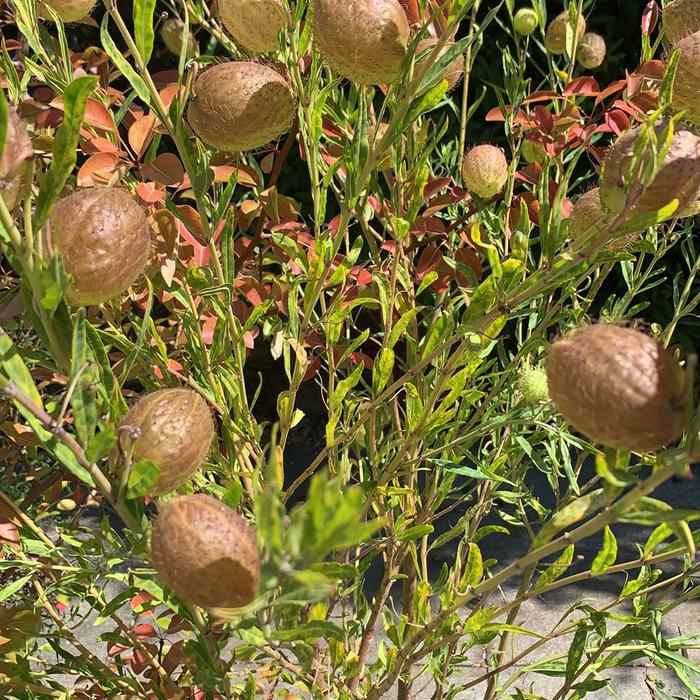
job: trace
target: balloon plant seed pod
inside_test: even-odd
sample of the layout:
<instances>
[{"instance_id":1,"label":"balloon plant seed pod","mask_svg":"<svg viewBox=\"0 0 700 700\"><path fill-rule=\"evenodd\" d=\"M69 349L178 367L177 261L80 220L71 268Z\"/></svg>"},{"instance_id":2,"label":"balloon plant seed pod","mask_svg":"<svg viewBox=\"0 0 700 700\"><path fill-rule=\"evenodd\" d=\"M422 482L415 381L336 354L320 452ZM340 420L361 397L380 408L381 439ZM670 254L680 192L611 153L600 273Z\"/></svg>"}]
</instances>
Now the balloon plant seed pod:
<instances>
[{"instance_id":1,"label":"balloon plant seed pod","mask_svg":"<svg viewBox=\"0 0 700 700\"><path fill-rule=\"evenodd\" d=\"M598 324L576 329L551 345L545 362L550 396L556 407L571 426L592 441L617 449L640 452L656 451L679 438L685 426L684 392L685 380L684 371L673 355L654 339L637 330L603 324Z\"/></svg>"},{"instance_id":2,"label":"balloon plant seed pod","mask_svg":"<svg viewBox=\"0 0 700 700\"><path fill-rule=\"evenodd\" d=\"M174 55L179 56L180 54L183 41L183 35L185 31L185 24L180 18L168 18L162 25L160 29L160 36L167 49ZM189 32L186 39L187 46L185 55L189 58L196 55L198 47L195 37Z\"/></svg>"},{"instance_id":3,"label":"balloon plant seed pod","mask_svg":"<svg viewBox=\"0 0 700 700\"><path fill-rule=\"evenodd\" d=\"M133 462L145 459L153 462L159 469L158 479L149 490L149 495L158 496L174 490L185 484L201 466L214 437L214 425L208 405L200 395L189 389L176 388L156 391L145 395L124 415L119 424L120 433L133 429L138 432L131 445L131 458Z\"/></svg>"},{"instance_id":4,"label":"balloon plant seed pod","mask_svg":"<svg viewBox=\"0 0 700 700\"><path fill-rule=\"evenodd\" d=\"M565 53L567 48L566 44L567 38L567 27L571 26L569 12L565 11L555 17L548 26L545 35L544 45L549 53L557 55ZM586 24L584 17L580 16L577 22L577 28L578 40L580 41L585 32Z\"/></svg>"},{"instance_id":5,"label":"balloon plant seed pod","mask_svg":"<svg viewBox=\"0 0 700 700\"><path fill-rule=\"evenodd\" d=\"M397 0L358 0L351 2L344 0L316 0L313 19L314 41L326 61L338 74L359 84L379 84L390 83L399 77L409 41L409 26L406 13Z\"/></svg>"},{"instance_id":6,"label":"balloon plant seed pod","mask_svg":"<svg viewBox=\"0 0 700 700\"><path fill-rule=\"evenodd\" d=\"M676 125L669 150L664 160L660 165L653 180L643 189L637 185L639 195L626 217L622 229L628 231L638 231L648 227L650 218L677 198L680 203L671 216L678 217L690 216L698 211L698 200L700 196L700 138L690 130ZM621 212L626 206L628 187L632 186L634 175L631 171L635 145L641 132L642 126L627 130L614 142L605 155L600 182L600 199L604 209L614 212ZM660 121L655 127L657 136L661 137L666 123ZM647 151L651 158L651 148L647 145Z\"/></svg>"},{"instance_id":7,"label":"balloon plant seed pod","mask_svg":"<svg viewBox=\"0 0 700 700\"><path fill-rule=\"evenodd\" d=\"M597 187L589 190L580 195L574 203L571 214L568 219L568 236L573 241L579 241L586 237L590 243L597 239L609 225L600 220L605 216L600 200L600 191ZM600 249L605 252L614 252L623 250L629 247L633 242L639 238L639 232L619 233L612 232L609 241Z\"/></svg>"},{"instance_id":8,"label":"balloon plant seed pod","mask_svg":"<svg viewBox=\"0 0 700 700\"><path fill-rule=\"evenodd\" d=\"M292 122L296 106L293 95L284 78L270 66L251 61L220 63L202 73L195 82L192 96L189 100L187 114L188 121L195 134L206 144L224 151L237 152L246 151L266 145L286 131Z\"/></svg>"},{"instance_id":9,"label":"balloon plant seed pod","mask_svg":"<svg viewBox=\"0 0 700 700\"><path fill-rule=\"evenodd\" d=\"M508 163L502 149L491 145L485 144L473 148L465 154L462 165L462 173L464 184L468 191L485 199L493 197L501 191L508 177Z\"/></svg>"},{"instance_id":10,"label":"balloon plant seed pod","mask_svg":"<svg viewBox=\"0 0 700 700\"><path fill-rule=\"evenodd\" d=\"M680 59L677 67L673 90L672 106L675 110L684 112L683 118L696 125L700 125L700 30L682 39L672 46L672 51L680 50Z\"/></svg>"},{"instance_id":11,"label":"balloon plant seed pod","mask_svg":"<svg viewBox=\"0 0 700 700\"><path fill-rule=\"evenodd\" d=\"M448 91L453 89L462 81L464 70L464 59L463 55L458 55L449 63L443 71L441 78L448 81ZM429 37L418 42L416 49L416 57L425 52L432 46L435 46L439 40L434 37ZM446 41L439 53L439 56L435 57L434 61L438 60L449 50L456 45L454 42ZM426 56L432 58L429 52Z\"/></svg>"},{"instance_id":12,"label":"balloon plant seed pod","mask_svg":"<svg viewBox=\"0 0 700 700\"><path fill-rule=\"evenodd\" d=\"M31 158L33 154L32 144L23 121L14 110L9 110L5 144L0 162L0 196L8 209L12 212L26 195L31 184L30 180L32 169Z\"/></svg>"},{"instance_id":13,"label":"balloon plant seed pod","mask_svg":"<svg viewBox=\"0 0 700 700\"><path fill-rule=\"evenodd\" d=\"M272 52L278 49L279 34L285 27L287 23L287 12L281 0L218 0L219 15L224 26L238 44L252 52L259 53Z\"/></svg>"},{"instance_id":14,"label":"balloon plant seed pod","mask_svg":"<svg viewBox=\"0 0 700 700\"><path fill-rule=\"evenodd\" d=\"M549 401L549 395L546 370L539 366L534 366L528 363L521 370L518 379L518 386L524 402L529 405L535 405Z\"/></svg>"},{"instance_id":15,"label":"balloon plant seed pod","mask_svg":"<svg viewBox=\"0 0 700 700\"><path fill-rule=\"evenodd\" d=\"M533 33L538 28L538 19L535 10L531 8L520 8L515 14L513 18L513 25L515 32L523 36L527 36Z\"/></svg>"},{"instance_id":16,"label":"balloon plant seed pod","mask_svg":"<svg viewBox=\"0 0 700 700\"><path fill-rule=\"evenodd\" d=\"M256 596L260 579L260 563L255 532L240 515L218 500L204 493L177 497L162 506L162 511L155 520L150 545L153 564L161 579L186 602L206 608L235 608L249 605Z\"/></svg>"},{"instance_id":17,"label":"balloon plant seed pod","mask_svg":"<svg viewBox=\"0 0 700 700\"><path fill-rule=\"evenodd\" d=\"M578 46L576 55L578 63L585 69L594 69L600 66L604 61L606 54L606 45L603 37L596 33L592 32L586 32L583 36Z\"/></svg>"},{"instance_id":18,"label":"balloon plant seed pod","mask_svg":"<svg viewBox=\"0 0 700 700\"><path fill-rule=\"evenodd\" d=\"M696 32L700 31L700 0L672 0L665 4L663 11L663 29L667 38L671 43L675 43Z\"/></svg>"},{"instance_id":19,"label":"balloon plant seed pod","mask_svg":"<svg viewBox=\"0 0 700 700\"><path fill-rule=\"evenodd\" d=\"M100 189L81 190L56 202L46 226L47 240L52 250L61 254L66 271L74 278L65 295L70 304L85 305L104 303L126 290L143 272L150 252L150 229L143 209L125 188Z\"/></svg>"},{"instance_id":20,"label":"balloon plant seed pod","mask_svg":"<svg viewBox=\"0 0 700 700\"><path fill-rule=\"evenodd\" d=\"M50 13L46 10L46 6L51 7L61 18L65 23L77 22L87 17L91 12L95 4L95 0L38 0L37 5L38 15L44 19L51 19Z\"/></svg>"}]
</instances>

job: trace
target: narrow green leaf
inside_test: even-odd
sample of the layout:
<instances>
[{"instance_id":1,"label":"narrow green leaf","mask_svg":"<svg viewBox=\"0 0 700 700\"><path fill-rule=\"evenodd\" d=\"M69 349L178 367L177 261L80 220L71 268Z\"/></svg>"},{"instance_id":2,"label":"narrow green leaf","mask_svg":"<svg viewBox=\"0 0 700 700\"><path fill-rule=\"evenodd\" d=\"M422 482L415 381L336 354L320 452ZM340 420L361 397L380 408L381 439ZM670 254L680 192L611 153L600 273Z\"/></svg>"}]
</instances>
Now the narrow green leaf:
<instances>
[{"instance_id":1,"label":"narrow green leaf","mask_svg":"<svg viewBox=\"0 0 700 700\"><path fill-rule=\"evenodd\" d=\"M157 480L160 472L157 466L151 460L140 460L132 465L127 484L127 490L126 494L127 498L139 498L147 495L150 489Z\"/></svg>"},{"instance_id":2,"label":"narrow green leaf","mask_svg":"<svg viewBox=\"0 0 700 700\"><path fill-rule=\"evenodd\" d=\"M545 524L535 539L533 546L538 547L550 541L555 534L578 522L591 513L607 504L608 498L603 489L596 489L588 494L576 499L553 515L551 519Z\"/></svg>"},{"instance_id":3,"label":"narrow green leaf","mask_svg":"<svg viewBox=\"0 0 700 700\"><path fill-rule=\"evenodd\" d=\"M592 573L597 574L602 574L611 566L615 563L617 557L618 547L616 538L610 527L606 525L603 534L603 544L600 550L594 559L591 568Z\"/></svg>"},{"instance_id":4,"label":"narrow green leaf","mask_svg":"<svg viewBox=\"0 0 700 700\"><path fill-rule=\"evenodd\" d=\"M430 534L434 531L434 526L427 524L425 525L418 525L408 528L397 535L397 539L401 541L413 541Z\"/></svg>"},{"instance_id":5,"label":"narrow green leaf","mask_svg":"<svg viewBox=\"0 0 700 700\"><path fill-rule=\"evenodd\" d=\"M680 49L676 49L671 56L666 65L666 69L659 88L658 105L662 108L669 106L672 101L674 84L677 70L681 55Z\"/></svg>"},{"instance_id":6,"label":"narrow green leaf","mask_svg":"<svg viewBox=\"0 0 700 700\"><path fill-rule=\"evenodd\" d=\"M145 64L147 64L152 54L154 39L153 18L155 7L155 0L134 0L133 7L134 36L138 50Z\"/></svg>"},{"instance_id":7,"label":"narrow green leaf","mask_svg":"<svg viewBox=\"0 0 700 700\"><path fill-rule=\"evenodd\" d=\"M70 402L72 408L75 427L79 440L83 446L87 446L95 433L97 421L96 392L92 364L92 360L88 355L88 346L86 338L86 313L84 307L78 314L75 320L71 351L72 365L69 383L73 388Z\"/></svg>"},{"instance_id":8,"label":"narrow green leaf","mask_svg":"<svg viewBox=\"0 0 700 700\"><path fill-rule=\"evenodd\" d=\"M378 396L386 386L390 378L393 370L395 359L394 351L388 348L383 348L375 361L373 368L373 382L372 380L373 395Z\"/></svg>"},{"instance_id":9,"label":"narrow green leaf","mask_svg":"<svg viewBox=\"0 0 700 700\"><path fill-rule=\"evenodd\" d=\"M364 370L364 363L359 363L353 370L351 374L337 384L330 403L331 410L334 410L339 407L351 389L352 389L356 386L360 379Z\"/></svg>"},{"instance_id":10,"label":"narrow green leaf","mask_svg":"<svg viewBox=\"0 0 700 700\"><path fill-rule=\"evenodd\" d=\"M343 641L345 637L344 632L340 627L331 622L323 620L313 620L296 627L284 630L280 629L273 632L271 636L273 640L282 641L296 641L322 638Z\"/></svg>"},{"instance_id":11,"label":"narrow green leaf","mask_svg":"<svg viewBox=\"0 0 700 700\"><path fill-rule=\"evenodd\" d=\"M540 588L550 584L566 572L573 560L574 548L574 544L567 546L553 564L544 571L539 577L534 587Z\"/></svg>"},{"instance_id":12,"label":"narrow green leaf","mask_svg":"<svg viewBox=\"0 0 700 700\"><path fill-rule=\"evenodd\" d=\"M30 573L13 581L10 583L0 588L0 603L19 591L30 581L34 574Z\"/></svg>"},{"instance_id":13,"label":"narrow green leaf","mask_svg":"<svg viewBox=\"0 0 700 700\"><path fill-rule=\"evenodd\" d=\"M574 678L578 669L585 650L588 633L588 628L582 625L576 632L573 639L567 656L566 673L566 678L570 679Z\"/></svg>"},{"instance_id":14,"label":"narrow green leaf","mask_svg":"<svg viewBox=\"0 0 700 700\"><path fill-rule=\"evenodd\" d=\"M95 435L91 440L86 451L86 456L89 461L94 463L102 460L110 453L116 443L116 430L114 424L108 423L105 428Z\"/></svg>"},{"instance_id":15,"label":"narrow green leaf","mask_svg":"<svg viewBox=\"0 0 700 700\"><path fill-rule=\"evenodd\" d=\"M478 545L473 542L469 542L468 547L467 560L464 573L460 582L462 588L475 586L480 582L483 577L484 570L482 554Z\"/></svg>"},{"instance_id":16,"label":"narrow green leaf","mask_svg":"<svg viewBox=\"0 0 700 700\"><path fill-rule=\"evenodd\" d=\"M99 79L95 77L82 76L70 83L63 94L64 112L63 122L56 133L53 144L51 163L48 171L41 184L37 201L34 221L35 229L40 229L50 214L51 209L76 165L79 137L87 101Z\"/></svg>"}]
</instances>

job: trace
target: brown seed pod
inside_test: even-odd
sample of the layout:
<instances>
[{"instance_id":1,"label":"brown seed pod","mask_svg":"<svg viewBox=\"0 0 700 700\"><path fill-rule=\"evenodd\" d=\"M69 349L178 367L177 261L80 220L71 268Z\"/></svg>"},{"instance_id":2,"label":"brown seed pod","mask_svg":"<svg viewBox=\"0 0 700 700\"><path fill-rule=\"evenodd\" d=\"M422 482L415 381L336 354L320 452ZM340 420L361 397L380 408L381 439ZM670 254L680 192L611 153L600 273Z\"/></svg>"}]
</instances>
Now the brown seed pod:
<instances>
[{"instance_id":1,"label":"brown seed pod","mask_svg":"<svg viewBox=\"0 0 700 700\"><path fill-rule=\"evenodd\" d=\"M32 145L24 123L14 110L8 112L8 121L5 145L0 162L0 196L8 209L12 211L20 202L26 194L31 183L30 178L32 166L30 159L33 153Z\"/></svg>"},{"instance_id":2,"label":"brown seed pod","mask_svg":"<svg viewBox=\"0 0 700 700\"><path fill-rule=\"evenodd\" d=\"M599 67L604 61L606 54L606 45L603 37L596 33L592 32L588 32L584 34L578 47L576 56L578 62L583 68L592 69Z\"/></svg>"},{"instance_id":3,"label":"brown seed pod","mask_svg":"<svg viewBox=\"0 0 700 700\"><path fill-rule=\"evenodd\" d=\"M279 33L284 29L287 23L287 13L283 4L280 0L218 0L218 7L221 20L227 30L240 45L253 52L259 53L270 52L277 50Z\"/></svg>"},{"instance_id":4,"label":"brown seed pod","mask_svg":"<svg viewBox=\"0 0 700 700\"><path fill-rule=\"evenodd\" d=\"M270 66L251 61L220 63L201 74L195 82L193 94L189 102L187 115L190 126L204 143L225 151L238 152L250 150L265 145L286 131L291 124L295 110L295 100L284 78Z\"/></svg>"},{"instance_id":5,"label":"brown seed pod","mask_svg":"<svg viewBox=\"0 0 700 700\"><path fill-rule=\"evenodd\" d=\"M584 192L575 202L570 216L568 220L568 233L570 238L575 241L585 237L592 241L602 234L607 225L599 221L605 216L600 201L600 189L596 187ZM602 251L611 252L621 251L629 247L639 236L639 232L613 234L613 238L602 247Z\"/></svg>"},{"instance_id":6,"label":"brown seed pod","mask_svg":"<svg viewBox=\"0 0 700 700\"><path fill-rule=\"evenodd\" d=\"M564 11L555 17L548 26L545 34L544 45L548 52L556 55L566 53L566 45L567 27L571 25L568 11ZM579 16L577 24L578 40L580 41L586 29L586 22L583 16Z\"/></svg>"},{"instance_id":7,"label":"brown seed pod","mask_svg":"<svg viewBox=\"0 0 700 700\"><path fill-rule=\"evenodd\" d=\"M671 43L675 43L700 30L700 0L673 0L666 4L663 11L663 28L667 38Z\"/></svg>"},{"instance_id":8,"label":"brown seed pod","mask_svg":"<svg viewBox=\"0 0 700 700\"><path fill-rule=\"evenodd\" d=\"M676 126L669 151L652 182L650 182L638 198L625 220L625 229L629 231L647 228L649 216L671 203L673 199L679 199L679 205L673 216L690 216L697 211L700 194L700 138L687 129ZM624 209L626 202L625 186L630 184L634 175L630 172L635 144L642 127L635 127L624 132L606 152L600 182L600 199L604 208L613 212L619 212ZM664 122L659 122L655 127L658 136L663 132Z\"/></svg>"},{"instance_id":9,"label":"brown seed pod","mask_svg":"<svg viewBox=\"0 0 700 700\"><path fill-rule=\"evenodd\" d=\"M167 49L176 56L180 55L185 25L181 19L177 18L171 18L162 23L160 30L160 36ZM195 37L190 33L188 33L186 55L190 57L194 56L197 52L198 46Z\"/></svg>"},{"instance_id":10,"label":"brown seed pod","mask_svg":"<svg viewBox=\"0 0 700 700\"><path fill-rule=\"evenodd\" d=\"M683 431L685 420L683 404L684 372L674 356L654 339L637 330L601 324L576 329L551 345L546 361L549 393L557 408L571 426L593 441L618 449L642 452L657 450L677 439Z\"/></svg>"},{"instance_id":11,"label":"brown seed pod","mask_svg":"<svg viewBox=\"0 0 700 700\"><path fill-rule=\"evenodd\" d=\"M488 199L498 194L502 189L508 177L508 163L502 149L488 144L484 144L473 148L465 154L462 165L462 173L464 184L468 191L484 199Z\"/></svg>"},{"instance_id":12,"label":"brown seed pod","mask_svg":"<svg viewBox=\"0 0 700 700\"><path fill-rule=\"evenodd\" d=\"M150 231L144 211L126 189L84 189L56 202L46 227L48 240L54 252L61 252L66 271L73 276L73 282L67 292L68 302L77 305L99 304L108 301L128 288L144 270L150 250Z\"/></svg>"},{"instance_id":13,"label":"brown seed pod","mask_svg":"<svg viewBox=\"0 0 700 700\"><path fill-rule=\"evenodd\" d=\"M203 494L177 497L163 506L153 528L151 543L152 562L160 577L186 602L208 608L233 608L245 606L253 601L257 593L260 577L260 563L255 532L240 515L213 497Z\"/></svg>"},{"instance_id":14,"label":"brown seed pod","mask_svg":"<svg viewBox=\"0 0 700 700\"><path fill-rule=\"evenodd\" d=\"M399 77L409 38L409 26L406 13L397 0L358 0L351 2L344 0L316 0L313 21L315 41L320 51L331 67L344 77L361 84L375 84L390 83Z\"/></svg>"},{"instance_id":15,"label":"brown seed pod","mask_svg":"<svg viewBox=\"0 0 700 700\"><path fill-rule=\"evenodd\" d=\"M51 16L44 6L50 6L61 18L66 23L77 22L88 16L91 12L95 4L95 0L41 0L37 3L39 16L45 19L51 19Z\"/></svg>"},{"instance_id":16,"label":"brown seed pod","mask_svg":"<svg viewBox=\"0 0 700 700\"><path fill-rule=\"evenodd\" d=\"M176 388L161 390L145 395L126 413L119 423L120 432L129 428L137 428L140 434L133 442L132 461L144 459L152 461L159 469L159 478L149 491L149 495L157 496L179 488L200 468L214 438L214 427L210 411L204 399L197 393L189 389Z\"/></svg>"},{"instance_id":17,"label":"brown seed pod","mask_svg":"<svg viewBox=\"0 0 700 700\"><path fill-rule=\"evenodd\" d=\"M458 55L447 65L442 74L442 78L448 81L448 91L452 90L460 83L463 78L464 68L464 59L462 55ZM416 57L439 42L438 38L430 37L419 41L416 48ZM435 59L436 61L456 44L453 42L446 42L440 51L439 56Z\"/></svg>"},{"instance_id":18,"label":"brown seed pod","mask_svg":"<svg viewBox=\"0 0 700 700\"><path fill-rule=\"evenodd\" d=\"M672 106L676 111L685 111L684 118L695 125L700 125L700 30L674 44L671 51L680 50L680 58L677 68L674 84L672 100Z\"/></svg>"}]
</instances>

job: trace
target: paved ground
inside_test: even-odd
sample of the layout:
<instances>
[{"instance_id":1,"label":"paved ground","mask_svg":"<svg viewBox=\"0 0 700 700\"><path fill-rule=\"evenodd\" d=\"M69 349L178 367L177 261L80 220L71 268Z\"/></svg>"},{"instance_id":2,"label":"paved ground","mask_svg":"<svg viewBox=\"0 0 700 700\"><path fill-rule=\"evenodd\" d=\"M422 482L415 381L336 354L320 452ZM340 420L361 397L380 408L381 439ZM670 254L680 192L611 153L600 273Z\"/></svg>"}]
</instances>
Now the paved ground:
<instances>
[{"instance_id":1,"label":"paved ground","mask_svg":"<svg viewBox=\"0 0 700 700\"><path fill-rule=\"evenodd\" d=\"M553 592L542 598L526 601L516 622L544 635L560 622L572 605L587 598L596 607L612 599L624 583L624 576L600 578ZM611 679L612 691L602 690L586 695L589 699L616 698L623 700L669 700L673 698L688 699L694 697L668 671L657 669L638 661L631 665L606 671L604 676ZM484 684L465 688L486 671L485 658L475 654L455 671L450 682L458 700L480 700L484 694ZM514 675L514 682L507 691L512 692L516 689L537 694L547 700L554 698L561 685L560 679L537 674L523 674L524 666L517 664L504 674L504 680ZM515 530L512 537L489 537L481 542L484 555L499 560L498 568L512 561L525 551L528 543L524 533ZM654 495L678 507L697 507L700 502L700 479L668 484ZM670 636L700 631L700 601L677 609L665 619L664 632ZM638 552L634 543L640 541L640 527L616 526L615 531L619 544L618 562L635 558ZM82 642L104 657L105 644L97 641L97 636L107 630L105 625L94 627L89 619L77 629ZM547 643L528 659L528 663L566 653L571 637L564 637ZM585 567L598 550L598 541L593 539L577 547L577 554L583 556L578 566ZM432 697L433 685L420 677L415 683L415 700L428 700ZM431 563L436 573L442 563L453 560L454 552L449 546L435 553ZM518 635L511 652L517 654L530 638ZM119 587L111 583L107 588L108 599L120 592ZM688 650L688 657L700 664L700 651ZM506 587L501 594L506 600L513 595L513 589ZM655 684L660 684L668 694L656 694ZM670 563L664 567L669 571L677 570L678 563ZM453 521L460 517L457 511L451 517ZM448 528L451 522L443 522L441 528ZM398 599L393 604L399 607ZM394 692L387 697L396 697Z\"/></svg>"}]
</instances>

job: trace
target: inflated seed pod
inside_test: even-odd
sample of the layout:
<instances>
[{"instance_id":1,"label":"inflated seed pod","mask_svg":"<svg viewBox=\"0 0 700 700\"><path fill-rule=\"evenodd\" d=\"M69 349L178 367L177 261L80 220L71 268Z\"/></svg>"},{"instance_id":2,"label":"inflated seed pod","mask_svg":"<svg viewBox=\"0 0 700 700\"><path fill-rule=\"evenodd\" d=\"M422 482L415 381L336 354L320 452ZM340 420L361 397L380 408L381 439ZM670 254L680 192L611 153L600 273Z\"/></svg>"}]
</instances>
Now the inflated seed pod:
<instances>
[{"instance_id":1,"label":"inflated seed pod","mask_svg":"<svg viewBox=\"0 0 700 700\"><path fill-rule=\"evenodd\" d=\"M552 344L547 355L546 368L550 396L559 411L571 426L591 440L613 448L641 452L658 450L680 437L685 425L684 396L684 373L678 361L659 342L639 331L605 324L578 328Z\"/></svg>"},{"instance_id":2,"label":"inflated seed pod","mask_svg":"<svg viewBox=\"0 0 700 700\"><path fill-rule=\"evenodd\" d=\"M533 33L538 28L538 18L534 9L530 8L520 8L515 14L513 18L513 27L517 33L523 36L527 36Z\"/></svg>"},{"instance_id":3,"label":"inflated seed pod","mask_svg":"<svg viewBox=\"0 0 700 700\"><path fill-rule=\"evenodd\" d=\"M579 240L584 237L591 241L598 238L609 224L600 222L604 215L600 200L600 191L597 187L589 190L580 195L574 203L571 214L568 219L568 235L574 241ZM612 252L627 249L639 236L639 232L621 232L619 233L611 233L611 240L603 246L601 250Z\"/></svg>"},{"instance_id":4,"label":"inflated seed pod","mask_svg":"<svg viewBox=\"0 0 700 700\"><path fill-rule=\"evenodd\" d=\"M663 12L663 29L666 36L671 43L675 43L688 36L696 32L700 31L700 0L673 0L670 2L666 3Z\"/></svg>"},{"instance_id":5,"label":"inflated seed pod","mask_svg":"<svg viewBox=\"0 0 700 700\"><path fill-rule=\"evenodd\" d=\"M583 35L580 43L577 48L576 58L578 62L583 68L592 69L599 67L604 61L606 54L606 45L603 37L596 33L592 32L588 32Z\"/></svg>"},{"instance_id":6,"label":"inflated seed pod","mask_svg":"<svg viewBox=\"0 0 700 700\"><path fill-rule=\"evenodd\" d=\"M556 55L566 53L566 45L567 27L571 26L569 12L565 11L555 17L548 26L545 35L544 45L548 52ZM586 26L586 22L583 16L579 16L577 24L578 39L580 40L585 32Z\"/></svg>"},{"instance_id":7,"label":"inflated seed pod","mask_svg":"<svg viewBox=\"0 0 700 700\"><path fill-rule=\"evenodd\" d=\"M640 195L625 220L625 229L630 230L645 229L650 214L656 213L675 199L679 199L679 204L673 216L690 216L697 213L700 194L700 138L690 130L676 126L670 148L656 175ZM605 156L600 182L600 199L604 208L613 212L621 212L626 204L626 186L630 185L634 175L631 171L634 148L642 127L635 127L624 132L608 150ZM655 126L658 136L663 132L664 122Z\"/></svg>"},{"instance_id":8,"label":"inflated seed pod","mask_svg":"<svg viewBox=\"0 0 700 700\"><path fill-rule=\"evenodd\" d=\"M218 500L208 495L197 494L176 497L164 505L154 524L151 541L151 553L154 566L162 580L187 602L206 608L235 608L247 605L253 601L257 593L260 579L260 563L255 532L240 515Z\"/></svg>"},{"instance_id":9,"label":"inflated seed pod","mask_svg":"<svg viewBox=\"0 0 700 700\"><path fill-rule=\"evenodd\" d=\"M465 154L462 165L462 173L464 184L468 191L484 199L488 199L498 194L502 189L508 177L508 163L502 149L487 144L474 147Z\"/></svg>"},{"instance_id":10,"label":"inflated seed pod","mask_svg":"<svg viewBox=\"0 0 700 700\"><path fill-rule=\"evenodd\" d=\"M54 252L61 252L66 271L74 278L67 292L67 300L73 305L88 305L106 302L127 289L143 273L150 251L150 229L143 209L125 188L102 189L93 188L81 190L56 202L46 226L47 237Z\"/></svg>"},{"instance_id":11,"label":"inflated seed pod","mask_svg":"<svg viewBox=\"0 0 700 700\"><path fill-rule=\"evenodd\" d=\"M181 19L177 18L168 18L162 25L160 29L160 36L167 49L176 56L180 55L185 25ZM195 37L189 32L186 40L187 44L186 53L187 57L193 57L197 52L198 46Z\"/></svg>"},{"instance_id":12,"label":"inflated seed pod","mask_svg":"<svg viewBox=\"0 0 700 700\"><path fill-rule=\"evenodd\" d=\"M204 399L197 393L189 389L176 388L156 391L145 395L126 413L119 423L120 431L132 428L139 430L133 444L132 461L146 459L152 461L159 469L158 479L149 491L149 495L157 496L179 488L200 468L214 438L214 427L210 411Z\"/></svg>"},{"instance_id":13,"label":"inflated seed pod","mask_svg":"<svg viewBox=\"0 0 700 700\"><path fill-rule=\"evenodd\" d=\"M449 63L442 73L442 79L447 80L448 86L448 91L453 89L462 81L464 70L464 59L463 55L458 55ZM416 49L417 56L428 50L431 46L435 46L439 40L434 37L429 37L418 42ZM456 44L453 42L446 42L440 51L439 56L435 58L435 62ZM426 54L426 57L431 54Z\"/></svg>"},{"instance_id":14,"label":"inflated seed pod","mask_svg":"<svg viewBox=\"0 0 700 700\"><path fill-rule=\"evenodd\" d=\"M188 105L187 118L195 134L206 144L226 151L237 152L250 150L265 145L285 132L291 124L296 107L294 98L284 78L273 68L253 61L220 63L202 73L197 79Z\"/></svg>"},{"instance_id":15,"label":"inflated seed pod","mask_svg":"<svg viewBox=\"0 0 700 700\"><path fill-rule=\"evenodd\" d=\"M14 110L9 110L8 115L8 120L5 144L0 162L0 196L8 209L12 211L20 202L27 193L28 189L31 184L30 177L32 166L30 159L33 153L32 144L23 121Z\"/></svg>"},{"instance_id":16,"label":"inflated seed pod","mask_svg":"<svg viewBox=\"0 0 700 700\"><path fill-rule=\"evenodd\" d=\"M680 59L677 67L672 96L672 106L675 110L684 112L684 119L700 127L700 30L682 39L672 46L672 51L680 50Z\"/></svg>"},{"instance_id":17,"label":"inflated seed pod","mask_svg":"<svg viewBox=\"0 0 700 700\"><path fill-rule=\"evenodd\" d=\"M529 405L535 405L549 401L549 395L546 370L540 366L534 366L528 363L523 366L518 377L518 387L521 393L523 401Z\"/></svg>"},{"instance_id":18,"label":"inflated seed pod","mask_svg":"<svg viewBox=\"0 0 700 700\"><path fill-rule=\"evenodd\" d=\"M356 0L352 2L345 0L316 0L313 23L315 43L328 64L342 76L360 84L377 84L390 83L399 77L409 41L409 26L406 13L397 0Z\"/></svg>"},{"instance_id":19,"label":"inflated seed pod","mask_svg":"<svg viewBox=\"0 0 700 700\"><path fill-rule=\"evenodd\" d=\"M65 22L77 22L88 16L91 12L95 4L95 0L38 0L37 7L39 16L45 19L51 19L50 13L46 10L45 6L50 6L61 18Z\"/></svg>"},{"instance_id":20,"label":"inflated seed pod","mask_svg":"<svg viewBox=\"0 0 700 700\"><path fill-rule=\"evenodd\" d=\"M218 0L218 7L221 20L227 30L240 45L255 53L271 52L277 50L279 33L285 28L287 21L287 13L281 0Z\"/></svg>"}]
</instances>

